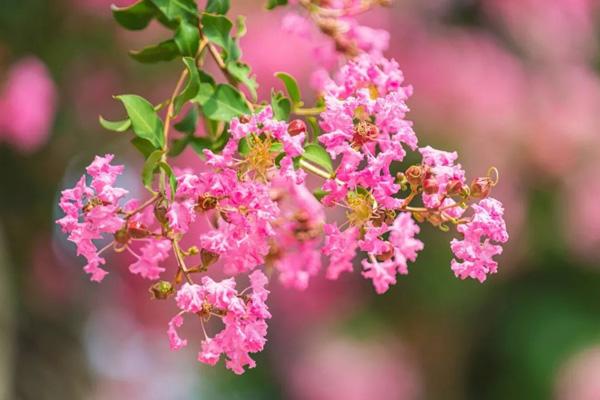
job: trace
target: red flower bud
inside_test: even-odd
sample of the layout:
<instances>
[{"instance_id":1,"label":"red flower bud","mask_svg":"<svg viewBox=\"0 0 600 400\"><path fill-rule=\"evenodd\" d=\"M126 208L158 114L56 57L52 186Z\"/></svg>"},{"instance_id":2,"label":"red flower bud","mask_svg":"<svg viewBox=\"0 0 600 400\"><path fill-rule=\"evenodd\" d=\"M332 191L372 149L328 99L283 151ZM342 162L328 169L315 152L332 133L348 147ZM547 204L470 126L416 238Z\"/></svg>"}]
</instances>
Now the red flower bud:
<instances>
[{"instance_id":1,"label":"red flower bud","mask_svg":"<svg viewBox=\"0 0 600 400\"><path fill-rule=\"evenodd\" d=\"M421 184L423 177L423 167L419 165L413 165L408 168L405 172L405 176L407 180L411 186L417 186Z\"/></svg>"},{"instance_id":2,"label":"red flower bud","mask_svg":"<svg viewBox=\"0 0 600 400\"><path fill-rule=\"evenodd\" d=\"M130 237L137 239L139 239L147 237L150 233L145 225L141 224L140 222L134 221L129 221L127 227L127 231Z\"/></svg>"},{"instance_id":3,"label":"red flower bud","mask_svg":"<svg viewBox=\"0 0 600 400\"><path fill-rule=\"evenodd\" d=\"M246 115L241 115L243 116L239 117L239 121L243 124L248 124L246 123L250 122L250 117Z\"/></svg>"},{"instance_id":4,"label":"red flower bud","mask_svg":"<svg viewBox=\"0 0 600 400\"><path fill-rule=\"evenodd\" d=\"M288 133L292 136L296 136L307 131L307 127L305 122L304 121L299 119L295 119L290 122L288 126Z\"/></svg>"},{"instance_id":5,"label":"red flower bud","mask_svg":"<svg viewBox=\"0 0 600 400\"><path fill-rule=\"evenodd\" d=\"M446 191L448 195L454 195L459 194L462 190L463 185L461 181L458 179L454 179L449 182L448 183L446 187Z\"/></svg>"},{"instance_id":6,"label":"red flower bud","mask_svg":"<svg viewBox=\"0 0 600 400\"><path fill-rule=\"evenodd\" d=\"M474 179L471 184L470 188L471 196L477 198L484 198L488 197L491 191L492 185L490 178L486 177L480 177Z\"/></svg>"},{"instance_id":7,"label":"red flower bud","mask_svg":"<svg viewBox=\"0 0 600 400\"><path fill-rule=\"evenodd\" d=\"M436 179L434 178L428 178L424 180L423 185L423 191L427 194L432 195L430 194L435 194L439 191L439 186Z\"/></svg>"}]
</instances>

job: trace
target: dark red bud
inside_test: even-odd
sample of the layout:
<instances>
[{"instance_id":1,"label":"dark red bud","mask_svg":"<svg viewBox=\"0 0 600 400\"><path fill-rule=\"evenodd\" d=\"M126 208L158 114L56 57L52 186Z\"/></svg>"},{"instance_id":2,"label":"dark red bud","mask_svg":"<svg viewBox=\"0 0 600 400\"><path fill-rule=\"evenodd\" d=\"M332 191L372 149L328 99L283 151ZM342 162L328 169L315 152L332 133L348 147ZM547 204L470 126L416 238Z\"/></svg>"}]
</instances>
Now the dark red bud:
<instances>
[{"instance_id":1,"label":"dark red bud","mask_svg":"<svg viewBox=\"0 0 600 400\"><path fill-rule=\"evenodd\" d=\"M479 198L483 198L488 197L491 191L492 185L490 178L486 177L479 177L481 178L476 178L472 181L470 189L470 193L472 197Z\"/></svg>"},{"instance_id":2,"label":"dark red bud","mask_svg":"<svg viewBox=\"0 0 600 400\"><path fill-rule=\"evenodd\" d=\"M453 179L447 184L446 189L448 195L455 195L461 193L463 185L461 181L458 179Z\"/></svg>"},{"instance_id":3,"label":"dark red bud","mask_svg":"<svg viewBox=\"0 0 600 400\"><path fill-rule=\"evenodd\" d=\"M418 186L422 182L423 176L423 167L419 165L413 165L408 168L405 172L405 176L407 180L411 186Z\"/></svg>"},{"instance_id":4,"label":"dark red bud","mask_svg":"<svg viewBox=\"0 0 600 400\"><path fill-rule=\"evenodd\" d=\"M239 121L243 124L246 124L250 122L250 117L246 115L242 115L244 116L239 117Z\"/></svg>"},{"instance_id":5,"label":"dark red bud","mask_svg":"<svg viewBox=\"0 0 600 400\"><path fill-rule=\"evenodd\" d=\"M307 131L307 127L305 122L299 119L295 119L290 122L288 126L288 133L292 136L296 136L300 134L304 133Z\"/></svg>"},{"instance_id":6,"label":"dark red bud","mask_svg":"<svg viewBox=\"0 0 600 400\"><path fill-rule=\"evenodd\" d=\"M423 191L427 194L435 194L439 191L439 186L436 179L434 178L428 178L423 181Z\"/></svg>"},{"instance_id":7,"label":"dark red bud","mask_svg":"<svg viewBox=\"0 0 600 400\"><path fill-rule=\"evenodd\" d=\"M219 257L219 254L213 252L205 249L201 249L200 253L202 265L205 269L206 268L211 265L218 261Z\"/></svg>"},{"instance_id":8,"label":"dark red bud","mask_svg":"<svg viewBox=\"0 0 600 400\"><path fill-rule=\"evenodd\" d=\"M130 237L137 239L139 239L147 237L150 233L145 225L144 225L139 222L135 221L129 221L127 226L127 230Z\"/></svg>"}]
</instances>

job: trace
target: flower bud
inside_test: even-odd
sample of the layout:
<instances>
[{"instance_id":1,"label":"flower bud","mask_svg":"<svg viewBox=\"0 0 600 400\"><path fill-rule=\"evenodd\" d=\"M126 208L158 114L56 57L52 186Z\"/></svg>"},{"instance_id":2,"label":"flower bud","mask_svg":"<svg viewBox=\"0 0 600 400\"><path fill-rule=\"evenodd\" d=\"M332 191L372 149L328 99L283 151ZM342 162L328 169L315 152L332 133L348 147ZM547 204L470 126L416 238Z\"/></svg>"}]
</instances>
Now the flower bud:
<instances>
[{"instance_id":1,"label":"flower bud","mask_svg":"<svg viewBox=\"0 0 600 400\"><path fill-rule=\"evenodd\" d=\"M205 249L203 247L200 252L201 259L202 265L205 269L206 268L211 265L218 261L219 257L219 254L213 252Z\"/></svg>"},{"instance_id":2,"label":"flower bud","mask_svg":"<svg viewBox=\"0 0 600 400\"><path fill-rule=\"evenodd\" d=\"M290 122L288 126L288 133L292 136L296 136L300 134L304 133L307 131L307 127L305 122L304 121L299 119L295 119Z\"/></svg>"},{"instance_id":3,"label":"flower bud","mask_svg":"<svg viewBox=\"0 0 600 400\"><path fill-rule=\"evenodd\" d=\"M405 172L405 176L410 185L414 187L420 185L423 177L423 167L419 165L413 165L408 168Z\"/></svg>"},{"instance_id":4,"label":"flower bud","mask_svg":"<svg viewBox=\"0 0 600 400\"><path fill-rule=\"evenodd\" d=\"M439 187L439 186L436 179L432 177L428 178L423 181L423 190L425 193L430 195L438 193Z\"/></svg>"},{"instance_id":5,"label":"flower bud","mask_svg":"<svg viewBox=\"0 0 600 400\"><path fill-rule=\"evenodd\" d=\"M389 260L394 254L394 250L391 244L389 243L387 243L387 250L381 254L377 255L376 254L376 259L381 262L383 262Z\"/></svg>"},{"instance_id":6,"label":"flower bud","mask_svg":"<svg viewBox=\"0 0 600 400\"><path fill-rule=\"evenodd\" d=\"M456 195L461 193L463 186L461 180L457 179L453 179L448 182L448 183L446 187L446 191L448 195L453 196L451 195Z\"/></svg>"},{"instance_id":7,"label":"flower bud","mask_svg":"<svg viewBox=\"0 0 600 400\"><path fill-rule=\"evenodd\" d=\"M163 204L159 204L161 205L156 205L154 208L154 215L158 222L162 224L166 224L168 221L167 214L168 210L166 206Z\"/></svg>"},{"instance_id":8,"label":"flower bud","mask_svg":"<svg viewBox=\"0 0 600 400\"><path fill-rule=\"evenodd\" d=\"M114 237L115 241L119 244L124 245L128 243L130 236L129 238L128 230L124 227L115 232Z\"/></svg>"},{"instance_id":9,"label":"flower bud","mask_svg":"<svg viewBox=\"0 0 600 400\"><path fill-rule=\"evenodd\" d=\"M195 208L195 211L200 212L206 211L214 209L217 205L218 201L216 197L206 194L204 194L198 198L197 201Z\"/></svg>"},{"instance_id":10,"label":"flower bud","mask_svg":"<svg viewBox=\"0 0 600 400\"><path fill-rule=\"evenodd\" d=\"M245 124L249 123L250 121L250 117L246 115L243 115L239 117L239 119L240 123Z\"/></svg>"},{"instance_id":11,"label":"flower bud","mask_svg":"<svg viewBox=\"0 0 600 400\"><path fill-rule=\"evenodd\" d=\"M150 287L149 291L151 294L153 299L157 299L162 300L166 299L175 292L172 284L167 281L158 281Z\"/></svg>"},{"instance_id":12,"label":"flower bud","mask_svg":"<svg viewBox=\"0 0 600 400\"><path fill-rule=\"evenodd\" d=\"M129 221L127 225L127 232L131 238L139 239L147 237L150 233L145 225L137 221Z\"/></svg>"},{"instance_id":13,"label":"flower bud","mask_svg":"<svg viewBox=\"0 0 600 400\"><path fill-rule=\"evenodd\" d=\"M470 189L470 193L472 197L479 198L484 198L488 197L491 191L492 186L491 181L488 177L480 177L474 179L471 184Z\"/></svg>"}]
</instances>

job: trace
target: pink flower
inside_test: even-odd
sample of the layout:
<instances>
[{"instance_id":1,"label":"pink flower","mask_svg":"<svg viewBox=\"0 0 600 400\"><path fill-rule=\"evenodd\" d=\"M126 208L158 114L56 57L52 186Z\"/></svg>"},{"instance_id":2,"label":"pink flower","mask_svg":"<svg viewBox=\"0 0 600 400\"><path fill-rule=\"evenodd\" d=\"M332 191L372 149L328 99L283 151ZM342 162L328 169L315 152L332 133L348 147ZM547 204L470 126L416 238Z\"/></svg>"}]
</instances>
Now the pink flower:
<instances>
[{"instance_id":1,"label":"pink flower","mask_svg":"<svg viewBox=\"0 0 600 400\"><path fill-rule=\"evenodd\" d=\"M45 143L50 132L56 108L56 88L45 65L38 58L30 57L21 60L10 69L6 82L0 94L0 137L20 151L26 153L34 152Z\"/></svg>"},{"instance_id":2,"label":"pink flower","mask_svg":"<svg viewBox=\"0 0 600 400\"><path fill-rule=\"evenodd\" d=\"M342 232L339 229L335 224L327 224L323 227L325 235L325 243L322 249L323 254L329 256L330 260L327 270L326 277L333 280L337 279L342 272L347 271L352 272L352 261L356 254L358 231L355 227L351 227Z\"/></svg>"},{"instance_id":3,"label":"pink flower","mask_svg":"<svg viewBox=\"0 0 600 400\"><path fill-rule=\"evenodd\" d=\"M141 249L141 255L135 257L138 257L137 261L129 266L130 273L138 274L147 279L156 280L165 269L159 266L159 264L168 258L171 247L171 240L148 239L145 245Z\"/></svg>"},{"instance_id":4,"label":"pink flower","mask_svg":"<svg viewBox=\"0 0 600 400\"><path fill-rule=\"evenodd\" d=\"M99 267L105 263L105 259L99 256L103 250L99 251L93 241L102 239L108 234L114 234L124 226L125 221L120 214L118 203L128 191L114 186L117 176L121 174L124 166L114 166L110 164L114 156L109 154L102 157L97 156L94 161L87 169L91 182L90 186L86 186L86 177L82 176L74 188L63 190L59 204L66 216L57 221L64 232L69 234L68 240L76 244L78 255L83 255L88 263L83 269L91 275L91 281L101 281L108 272Z\"/></svg>"},{"instance_id":5,"label":"pink flower","mask_svg":"<svg viewBox=\"0 0 600 400\"><path fill-rule=\"evenodd\" d=\"M271 315L265 302L269 293L265 288L268 280L262 271L257 270L250 274L250 287L241 293L236 290L235 281L231 278L218 282L204 276L201 285L185 283L176 295L176 300L181 312L174 317L169 324L168 332L171 348L177 350L186 345L187 341L180 338L176 331L183 324L182 313L200 313L202 319L212 316L220 316L224 326L222 330L212 337L206 337L201 343L201 349L198 355L198 361L211 365L215 365L222 355L226 355L226 366L237 374L243 373L245 367L253 368L256 363L250 358L249 353L254 353L262 350L266 341L267 326L266 321ZM242 294L250 289L250 294Z\"/></svg>"},{"instance_id":6,"label":"pink flower","mask_svg":"<svg viewBox=\"0 0 600 400\"><path fill-rule=\"evenodd\" d=\"M492 257L502 253L502 246L492 243L505 243L508 239L508 235L503 217L503 207L499 201L491 198L482 199L478 204L472 205L473 215L470 222L458 226L457 230L463 234L463 240L452 239L451 248L457 259L463 259L462 263L453 258L451 265L452 269L457 277L464 279L468 277L484 282L489 274L497 273L497 263Z\"/></svg>"}]
</instances>

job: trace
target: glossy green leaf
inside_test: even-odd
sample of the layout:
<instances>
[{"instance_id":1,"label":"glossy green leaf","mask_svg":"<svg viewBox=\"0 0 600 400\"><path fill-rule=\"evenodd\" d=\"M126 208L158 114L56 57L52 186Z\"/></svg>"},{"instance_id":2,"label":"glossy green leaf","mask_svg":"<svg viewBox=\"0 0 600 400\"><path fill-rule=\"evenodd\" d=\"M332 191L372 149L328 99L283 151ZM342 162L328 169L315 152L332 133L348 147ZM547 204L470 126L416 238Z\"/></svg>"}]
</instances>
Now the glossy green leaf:
<instances>
[{"instance_id":1,"label":"glossy green leaf","mask_svg":"<svg viewBox=\"0 0 600 400\"><path fill-rule=\"evenodd\" d=\"M200 85L200 80L198 70L195 59L190 57L184 57L183 60L184 63L188 72L188 78L186 86L179 95L175 98L174 103L174 115L178 115L185 103L195 97L198 93Z\"/></svg>"},{"instance_id":2,"label":"glossy green leaf","mask_svg":"<svg viewBox=\"0 0 600 400\"><path fill-rule=\"evenodd\" d=\"M204 34L208 40L216 44L222 48L227 49L231 40L230 34L233 24L228 18L222 15L210 14L204 13L202 16L201 21Z\"/></svg>"},{"instance_id":3,"label":"glossy green leaf","mask_svg":"<svg viewBox=\"0 0 600 400\"><path fill-rule=\"evenodd\" d=\"M196 106L192 106L187 113L184 118L174 125L174 127L177 131L188 134L192 134L196 131L198 119L198 111Z\"/></svg>"},{"instance_id":4,"label":"glossy green leaf","mask_svg":"<svg viewBox=\"0 0 600 400\"><path fill-rule=\"evenodd\" d=\"M139 137L135 137L130 141L132 144L144 157L146 159L148 158L150 154L156 150L156 148L148 141Z\"/></svg>"},{"instance_id":5,"label":"glossy green leaf","mask_svg":"<svg viewBox=\"0 0 600 400\"><path fill-rule=\"evenodd\" d=\"M152 183L153 181L154 173L160 161L163 154L163 150L156 150L151 153L145 162L142 171L142 181L145 187L151 191L153 191Z\"/></svg>"},{"instance_id":6,"label":"glossy green leaf","mask_svg":"<svg viewBox=\"0 0 600 400\"><path fill-rule=\"evenodd\" d=\"M209 138L205 137L193 137L190 141L190 146L194 149L197 154L203 155L203 150L206 149L212 149L213 147L213 143Z\"/></svg>"},{"instance_id":7,"label":"glossy green leaf","mask_svg":"<svg viewBox=\"0 0 600 400\"><path fill-rule=\"evenodd\" d=\"M266 8L270 10L278 6L283 6L288 4L288 1L286 0L267 0Z\"/></svg>"},{"instance_id":8,"label":"glossy green leaf","mask_svg":"<svg viewBox=\"0 0 600 400\"><path fill-rule=\"evenodd\" d=\"M284 72L279 72L274 74L278 78L283 82L289 96L294 104L300 104L301 100L301 95L299 87L294 77Z\"/></svg>"},{"instance_id":9,"label":"glossy green leaf","mask_svg":"<svg viewBox=\"0 0 600 400\"><path fill-rule=\"evenodd\" d=\"M204 34L208 40L222 48L225 53L223 58L227 61L234 61L240 58L241 52L237 43L230 35L231 30L233 26L232 22L226 17L222 15L210 14L204 13L201 18L202 26Z\"/></svg>"},{"instance_id":10,"label":"glossy green leaf","mask_svg":"<svg viewBox=\"0 0 600 400\"><path fill-rule=\"evenodd\" d=\"M236 40L238 40L245 36L247 32L246 20L246 16L240 15L236 18Z\"/></svg>"},{"instance_id":11,"label":"glossy green leaf","mask_svg":"<svg viewBox=\"0 0 600 400\"><path fill-rule=\"evenodd\" d=\"M251 71L250 67L246 64L241 62L236 61L232 61L227 64L227 69L234 78L240 82L245 85L253 99L256 100L257 98L257 91L258 84L253 76L250 75Z\"/></svg>"},{"instance_id":12,"label":"glossy green leaf","mask_svg":"<svg viewBox=\"0 0 600 400\"><path fill-rule=\"evenodd\" d=\"M168 21L184 20L196 24L198 20L197 15L197 6L195 0L150 0L158 9Z\"/></svg>"},{"instance_id":13,"label":"glossy green leaf","mask_svg":"<svg viewBox=\"0 0 600 400\"><path fill-rule=\"evenodd\" d=\"M118 23L125 28L131 30L141 30L147 27L150 22L156 15L156 9L149 0L140 0L134 4L126 7L119 7L115 5L110 6L113 16Z\"/></svg>"},{"instance_id":14,"label":"glossy green leaf","mask_svg":"<svg viewBox=\"0 0 600 400\"><path fill-rule=\"evenodd\" d=\"M229 11L230 5L230 1L228 0L208 0L205 11L209 13L220 14L225 14Z\"/></svg>"},{"instance_id":15,"label":"glossy green leaf","mask_svg":"<svg viewBox=\"0 0 600 400\"><path fill-rule=\"evenodd\" d=\"M130 119L120 120L122 121L110 121L105 119L101 116L99 116L99 121L102 127L103 127L108 130L118 132L124 132L130 128L131 127L131 123Z\"/></svg>"},{"instance_id":16,"label":"glossy green leaf","mask_svg":"<svg viewBox=\"0 0 600 400\"><path fill-rule=\"evenodd\" d=\"M136 95L121 95L114 97L122 102L132 123L133 130L137 136L147 140L156 148L162 148L164 144L163 130L164 128L162 120L158 116L152 105L148 101L141 97Z\"/></svg>"},{"instance_id":17,"label":"glossy green leaf","mask_svg":"<svg viewBox=\"0 0 600 400\"><path fill-rule=\"evenodd\" d=\"M179 54L179 50L174 40L168 40L156 45L149 46L137 51L134 50L129 52L130 56L138 62L147 63L154 63L164 61L170 61L176 58Z\"/></svg>"},{"instance_id":18,"label":"glossy green leaf","mask_svg":"<svg viewBox=\"0 0 600 400\"><path fill-rule=\"evenodd\" d=\"M327 152L320 144L314 143L310 143L304 148L304 152L301 157L309 162L325 169L328 173L332 174L334 172L331 158Z\"/></svg>"},{"instance_id":19,"label":"glossy green leaf","mask_svg":"<svg viewBox=\"0 0 600 400\"><path fill-rule=\"evenodd\" d=\"M163 170L166 174L169 180L169 184L171 191L171 198L174 198L177 188L177 183L176 176L173 171L171 167L168 163L162 161L158 163L158 167Z\"/></svg>"},{"instance_id":20,"label":"glossy green leaf","mask_svg":"<svg viewBox=\"0 0 600 400\"><path fill-rule=\"evenodd\" d=\"M174 40L179 52L182 56L195 57L198 50L200 39L198 27L187 22L183 20L181 21L179 26L175 33Z\"/></svg>"},{"instance_id":21,"label":"glossy green leaf","mask_svg":"<svg viewBox=\"0 0 600 400\"><path fill-rule=\"evenodd\" d=\"M196 97L192 100L200 105L204 105L214 94L216 89L216 85L214 80L211 76L200 70L198 71L199 77L199 88Z\"/></svg>"},{"instance_id":22,"label":"glossy green leaf","mask_svg":"<svg viewBox=\"0 0 600 400\"><path fill-rule=\"evenodd\" d=\"M288 121L291 110L291 103L289 98L285 97L282 92L277 91L273 90L271 94L271 104L273 111L275 119L283 121Z\"/></svg>"},{"instance_id":23,"label":"glossy green leaf","mask_svg":"<svg viewBox=\"0 0 600 400\"><path fill-rule=\"evenodd\" d=\"M203 104L203 112L208 118L221 121L229 121L233 118L238 116L250 114L250 110L244 99L239 91L230 85L226 84L221 84L217 86L215 93Z\"/></svg>"}]
</instances>

